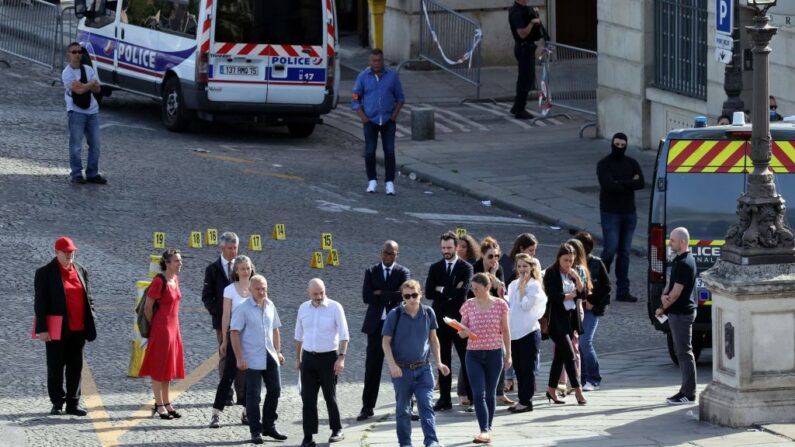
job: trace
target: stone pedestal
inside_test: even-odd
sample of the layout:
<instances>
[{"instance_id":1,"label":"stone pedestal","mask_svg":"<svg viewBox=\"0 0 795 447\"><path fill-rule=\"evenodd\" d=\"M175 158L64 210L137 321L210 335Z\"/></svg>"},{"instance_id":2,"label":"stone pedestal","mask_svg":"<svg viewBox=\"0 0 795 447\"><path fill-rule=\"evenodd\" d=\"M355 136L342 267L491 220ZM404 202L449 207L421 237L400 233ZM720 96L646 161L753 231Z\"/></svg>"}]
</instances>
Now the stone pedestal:
<instances>
[{"instance_id":1,"label":"stone pedestal","mask_svg":"<svg viewBox=\"0 0 795 447\"><path fill-rule=\"evenodd\" d=\"M435 116L433 108L428 107L426 108L415 108L411 110L411 138L415 141L435 140Z\"/></svg>"},{"instance_id":2,"label":"stone pedestal","mask_svg":"<svg viewBox=\"0 0 795 447\"><path fill-rule=\"evenodd\" d=\"M702 274L701 278L712 293L713 380L699 397L700 420L733 427L741 427L764 423L795 423L795 264L739 265L719 260L714 267Z\"/></svg>"}]
</instances>

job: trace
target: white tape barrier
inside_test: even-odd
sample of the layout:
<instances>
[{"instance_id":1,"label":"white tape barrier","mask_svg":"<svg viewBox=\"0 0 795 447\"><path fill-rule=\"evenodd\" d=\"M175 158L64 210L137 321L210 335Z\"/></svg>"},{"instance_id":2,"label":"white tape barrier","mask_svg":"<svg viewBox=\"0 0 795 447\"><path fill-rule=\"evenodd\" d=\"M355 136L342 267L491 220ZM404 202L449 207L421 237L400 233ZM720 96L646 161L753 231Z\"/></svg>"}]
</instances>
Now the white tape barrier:
<instances>
[{"instance_id":1,"label":"white tape barrier","mask_svg":"<svg viewBox=\"0 0 795 447\"><path fill-rule=\"evenodd\" d=\"M460 57L456 60L453 60L448 57L439 43L437 35L432 27L427 9L425 0L422 0L421 3L425 20L434 42L439 50L445 62L450 65L457 65L468 61L468 68L471 69L472 61L472 56L475 50L482 40L482 30L476 27L470 48Z\"/></svg>"}]
</instances>

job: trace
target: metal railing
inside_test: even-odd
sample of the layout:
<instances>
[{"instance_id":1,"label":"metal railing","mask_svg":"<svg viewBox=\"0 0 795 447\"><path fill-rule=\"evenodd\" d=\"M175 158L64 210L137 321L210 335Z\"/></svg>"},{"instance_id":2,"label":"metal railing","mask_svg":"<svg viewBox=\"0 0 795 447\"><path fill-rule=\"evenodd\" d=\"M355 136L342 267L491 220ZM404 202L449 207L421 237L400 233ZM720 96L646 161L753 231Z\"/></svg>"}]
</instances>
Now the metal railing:
<instances>
[{"instance_id":1,"label":"metal railing","mask_svg":"<svg viewBox=\"0 0 795 447\"><path fill-rule=\"evenodd\" d=\"M60 16L60 30L59 34L60 40L58 41L60 50L60 63L59 68L64 68L68 62L66 59L66 51L68 44L76 40L77 28L79 20L75 15L75 10L74 6L70 6L63 9Z\"/></svg>"},{"instance_id":2,"label":"metal railing","mask_svg":"<svg viewBox=\"0 0 795 447\"><path fill-rule=\"evenodd\" d=\"M657 88L692 97L706 100L707 80L707 53L708 49L707 38L708 16L706 0L655 0L654 5L655 34L655 69L654 84Z\"/></svg>"},{"instance_id":3,"label":"metal railing","mask_svg":"<svg viewBox=\"0 0 795 447\"><path fill-rule=\"evenodd\" d=\"M554 106L590 115L596 118L597 114L597 100L596 96L597 84L597 52L568 45L554 42L547 42L549 62L549 86L552 102ZM580 130L580 137L586 128L596 126L596 120L584 124Z\"/></svg>"},{"instance_id":4,"label":"metal railing","mask_svg":"<svg viewBox=\"0 0 795 447\"><path fill-rule=\"evenodd\" d=\"M481 28L478 22L454 10L435 0L420 0L419 49L418 58L401 63L398 70L407 62L416 61L426 61L456 77L476 87L476 98L480 98L480 73L481 65L480 52Z\"/></svg>"},{"instance_id":5,"label":"metal railing","mask_svg":"<svg viewBox=\"0 0 795 447\"><path fill-rule=\"evenodd\" d=\"M58 37L61 33L60 11L58 6L41 0L1 0L0 5L0 51L50 68L56 68L59 59L57 53L62 52Z\"/></svg>"}]
</instances>

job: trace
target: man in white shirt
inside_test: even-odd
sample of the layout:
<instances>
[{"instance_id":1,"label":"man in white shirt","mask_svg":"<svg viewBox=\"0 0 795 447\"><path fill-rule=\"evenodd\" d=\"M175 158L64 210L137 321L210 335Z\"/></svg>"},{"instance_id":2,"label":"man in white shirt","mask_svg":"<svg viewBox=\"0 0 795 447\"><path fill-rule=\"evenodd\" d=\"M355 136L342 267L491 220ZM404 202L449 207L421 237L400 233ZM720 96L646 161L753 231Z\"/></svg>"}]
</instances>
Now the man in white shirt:
<instances>
[{"instance_id":1,"label":"man in white shirt","mask_svg":"<svg viewBox=\"0 0 795 447\"><path fill-rule=\"evenodd\" d=\"M332 434L328 443L344 440L339 412L336 400L336 386L337 376L343 372L345 364L344 360L348 345L349 337L347 322L341 304L326 297L324 282L318 278L312 278L308 285L308 296L310 300L303 303L298 310L295 329L296 351L296 366L301 376L301 394L303 405L303 429L304 437L300 447L316 447L312 436L318 432L318 423L317 400L318 390L322 389L327 408Z\"/></svg>"},{"instance_id":2,"label":"man in white shirt","mask_svg":"<svg viewBox=\"0 0 795 447\"><path fill-rule=\"evenodd\" d=\"M67 56L69 63L62 72L62 79L65 89L64 95L67 109L69 132L70 182L77 184L93 183L98 184L106 184L107 180L99 174L100 137L99 110L99 104L94 95L100 93L101 89L99 81L95 72L91 66L81 64L83 49L79 43L73 41L67 48ZM86 169L84 178L81 154L84 134L89 147Z\"/></svg>"}]
</instances>

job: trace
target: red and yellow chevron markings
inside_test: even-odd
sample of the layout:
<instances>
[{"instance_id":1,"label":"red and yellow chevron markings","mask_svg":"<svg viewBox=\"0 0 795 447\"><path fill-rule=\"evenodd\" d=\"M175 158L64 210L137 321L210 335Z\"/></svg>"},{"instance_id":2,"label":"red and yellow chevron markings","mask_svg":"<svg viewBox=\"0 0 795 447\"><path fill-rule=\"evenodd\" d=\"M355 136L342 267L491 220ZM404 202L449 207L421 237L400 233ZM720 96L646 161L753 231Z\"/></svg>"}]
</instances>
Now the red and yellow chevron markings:
<instances>
[{"instance_id":1,"label":"red and yellow chevron markings","mask_svg":"<svg viewBox=\"0 0 795 447\"><path fill-rule=\"evenodd\" d=\"M738 173L751 172L752 164L750 157L750 145L747 141L727 140L672 140L668 155L666 172L671 173ZM772 146L771 170L775 173L795 173L795 142L785 141L773 141Z\"/></svg>"}]
</instances>

